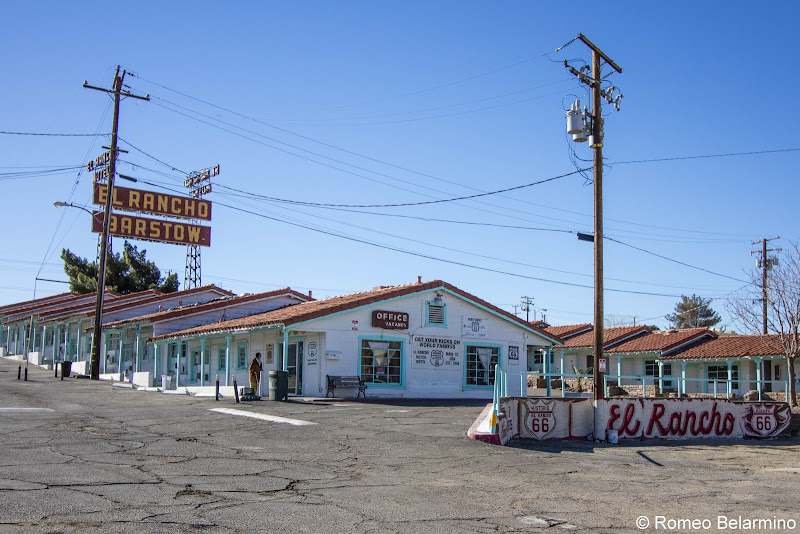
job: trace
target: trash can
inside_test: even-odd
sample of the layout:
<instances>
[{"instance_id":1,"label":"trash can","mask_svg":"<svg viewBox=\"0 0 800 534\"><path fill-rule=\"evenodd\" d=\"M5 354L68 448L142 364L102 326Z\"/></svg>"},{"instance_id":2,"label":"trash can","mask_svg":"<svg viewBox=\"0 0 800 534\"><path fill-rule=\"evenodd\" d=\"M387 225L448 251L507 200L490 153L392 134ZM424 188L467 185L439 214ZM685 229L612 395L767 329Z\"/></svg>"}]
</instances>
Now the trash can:
<instances>
[{"instance_id":1,"label":"trash can","mask_svg":"<svg viewBox=\"0 0 800 534\"><path fill-rule=\"evenodd\" d=\"M288 400L288 371L274 370L269 370L269 400L273 401L284 400Z\"/></svg>"},{"instance_id":2,"label":"trash can","mask_svg":"<svg viewBox=\"0 0 800 534\"><path fill-rule=\"evenodd\" d=\"M63 380L64 377L69 377L71 373L71 361L62 361L61 363L60 361L61 371L61 379Z\"/></svg>"},{"instance_id":3,"label":"trash can","mask_svg":"<svg viewBox=\"0 0 800 534\"><path fill-rule=\"evenodd\" d=\"M172 389L172 376L168 375L162 375L162 390L168 390Z\"/></svg>"}]
</instances>

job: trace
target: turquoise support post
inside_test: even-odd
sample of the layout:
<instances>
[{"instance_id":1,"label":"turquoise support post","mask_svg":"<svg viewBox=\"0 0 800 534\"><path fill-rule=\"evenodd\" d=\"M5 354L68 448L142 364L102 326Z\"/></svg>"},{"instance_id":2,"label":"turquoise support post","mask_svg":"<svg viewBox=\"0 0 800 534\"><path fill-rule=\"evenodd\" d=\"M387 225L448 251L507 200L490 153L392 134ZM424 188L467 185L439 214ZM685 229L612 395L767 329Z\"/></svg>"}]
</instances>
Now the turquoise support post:
<instances>
[{"instance_id":1,"label":"turquoise support post","mask_svg":"<svg viewBox=\"0 0 800 534\"><path fill-rule=\"evenodd\" d=\"M201 342L200 365L201 369L200 374L201 376L200 381L200 385L203 386L205 385L205 345L205 338L201 338Z\"/></svg>"},{"instance_id":2,"label":"turquoise support post","mask_svg":"<svg viewBox=\"0 0 800 534\"><path fill-rule=\"evenodd\" d=\"M546 350L544 363L546 386L546 394L548 398L552 395L551 386L551 377L550 375L551 371L550 367L551 351L551 346L548 346Z\"/></svg>"},{"instance_id":3,"label":"turquoise support post","mask_svg":"<svg viewBox=\"0 0 800 534\"><path fill-rule=\"evenodd\" d=\"M687 362L682 360L681 365L681 386L679 392L682 395L686 395L686 372Z\"/></svg>"},{"instance_id":4,"label":"turquoise support post","mask_svg":"<svg viewBox=\"0 0 800 534\"><path fill-rule=\"evenodd\" d=\"M232 335L228 334L230 335L226 335L226 352L225 356L226 362L226 377L225 386L231 386L230 376L231 378L231 345Z\"/></svg>"}]
</instances>

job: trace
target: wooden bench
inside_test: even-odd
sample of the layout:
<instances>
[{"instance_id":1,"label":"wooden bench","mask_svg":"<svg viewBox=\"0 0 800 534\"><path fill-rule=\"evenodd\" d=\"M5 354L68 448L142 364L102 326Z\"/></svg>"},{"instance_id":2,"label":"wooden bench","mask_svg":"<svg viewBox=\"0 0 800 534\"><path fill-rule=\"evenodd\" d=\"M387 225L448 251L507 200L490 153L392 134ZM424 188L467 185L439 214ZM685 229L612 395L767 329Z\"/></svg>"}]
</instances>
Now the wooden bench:
<instances>
[{"instance_id":1,"label":"wooden bench","mask_svg":"<svg viewBox=\"0 0 800 534\"><path fill-rule=\"evenodd\" d=\"M367 387L364 382L357 376L337 376L327 375L327 382L326 399L330 393L330 395L335 397L334 392L337 387L342 388L358 388L358 392L356 398L360 396L365 398L365 391Z\"/></svg>"}]
</instances>

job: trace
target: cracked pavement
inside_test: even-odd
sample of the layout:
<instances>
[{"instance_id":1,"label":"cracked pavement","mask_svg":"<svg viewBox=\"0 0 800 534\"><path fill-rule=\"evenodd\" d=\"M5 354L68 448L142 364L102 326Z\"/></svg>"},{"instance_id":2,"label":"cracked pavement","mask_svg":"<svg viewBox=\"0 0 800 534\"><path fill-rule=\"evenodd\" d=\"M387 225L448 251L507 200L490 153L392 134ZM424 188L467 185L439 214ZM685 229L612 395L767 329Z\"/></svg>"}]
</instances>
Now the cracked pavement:
<instances>
[{"instance_id":1,"label":"cracked pavement","mask_svg":"<svg viewBox=\"0 0 800 534\"><path fill-rule=\"evenodd\" d=\"M75 379L55 380L51 372L30 367L28 382L16 380L18 362L0 358L0 533L136 532L286 533L523 532L640 532L635 523L637 516L713 519L718 515L800 519L796 497L800 491L800 440L659 442L631 441L615 445L586 442L517 442L511 447L498 447L467 439L466 431L484 406L484 402L253 402L236 405L233 400L167 395L111 387L110 383ZM316 425L298 426L210 412L221 407L310 421ZM52 411L11 411L7 408L44 408Z\"/></svg>"}]
</instances>

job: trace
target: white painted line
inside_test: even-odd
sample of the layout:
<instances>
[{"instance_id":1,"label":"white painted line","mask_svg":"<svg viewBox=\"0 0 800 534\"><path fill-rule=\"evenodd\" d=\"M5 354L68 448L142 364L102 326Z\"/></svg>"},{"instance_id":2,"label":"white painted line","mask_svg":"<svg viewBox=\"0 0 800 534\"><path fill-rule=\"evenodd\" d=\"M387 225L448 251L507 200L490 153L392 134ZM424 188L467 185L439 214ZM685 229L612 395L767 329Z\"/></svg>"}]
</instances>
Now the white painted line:
<instances>
[{"instance_id":1,"label":"white painted line","mask_svg":"<svg viewBox=\"0 0 800 534\"><path fill-rule=\"evenodd\" d=\"M405 413L409 412L409 410L405 410L395 409L393 410L387 410L386 413Z\"/></svg>"},{"instance_id":2,"label":"white painted line","mask_svg":"<svg viewBox=\"0 0 800 534\"><path fill-rule=\"evenodd\" d=\"M8 407L4 408L0 408L0 412L54 412L54 410L45 408L35 408L13 407Z\"/></svg>"},{"instance_id":3,"label":"white painted line","mask_svg":"<svg viewBox=\"0 0 800 534\"><path fill-rule=\"evenodd\" d=\"M278 423L285 423L296 426L316 425L316 423L295 419L256 413L240 410L225 408L217 408L213 409L209 409L209 411L225 414L241 416Z\"/></svg>"}]
</instances>

